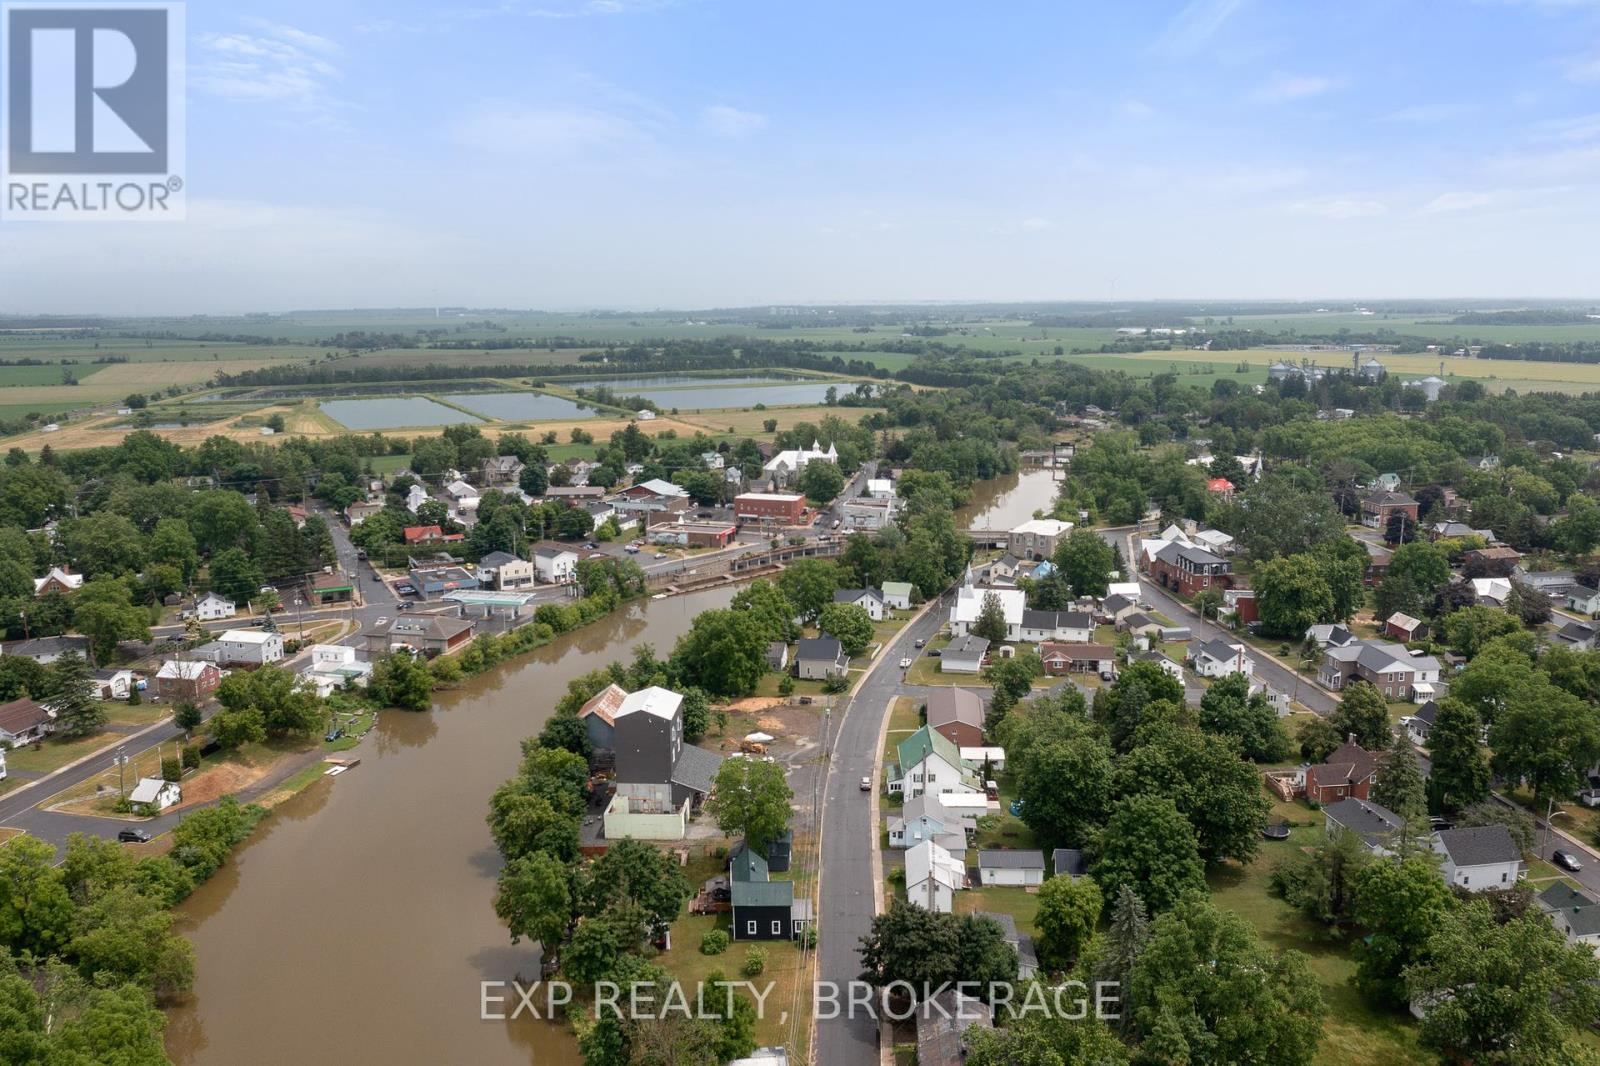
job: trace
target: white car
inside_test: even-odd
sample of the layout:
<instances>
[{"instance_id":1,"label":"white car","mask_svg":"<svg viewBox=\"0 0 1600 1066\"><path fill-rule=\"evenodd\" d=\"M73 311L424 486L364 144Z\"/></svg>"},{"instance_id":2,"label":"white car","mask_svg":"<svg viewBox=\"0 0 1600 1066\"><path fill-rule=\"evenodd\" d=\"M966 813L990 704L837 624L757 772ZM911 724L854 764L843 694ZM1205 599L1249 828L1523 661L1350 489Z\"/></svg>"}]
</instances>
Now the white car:
<instances>
[{"instance_id":1,"label":"white car","mask_svg":"<svg viewBox=\"0 0 1600 1066\"><path fill-rule=\"evenodd\" d=\"M377 626L381 626L387 624L389 620L387 616L380 616L377 620L375 624Z\"/></svg>"},{"instance_id":2,"label":"white car","mask_svg":"<svg viewBox=\"0 0 1600 1066\"><path fill-rule=\"evenodd\" d=\"M860 781L860 791L867 792L871 791L872 787L870 777L863 776Z\"/></svg>"},{"instance_id":3,"label":"white car","mask_svg":"<svg viewBox=\"0 0 1600 1066\"><path fill-rule=\"evenodd\" d=\"M912 664L912 659L908 657L903 657L900 661L900 665L901 669L909 669Z\"/></svg>"}]
</instances>

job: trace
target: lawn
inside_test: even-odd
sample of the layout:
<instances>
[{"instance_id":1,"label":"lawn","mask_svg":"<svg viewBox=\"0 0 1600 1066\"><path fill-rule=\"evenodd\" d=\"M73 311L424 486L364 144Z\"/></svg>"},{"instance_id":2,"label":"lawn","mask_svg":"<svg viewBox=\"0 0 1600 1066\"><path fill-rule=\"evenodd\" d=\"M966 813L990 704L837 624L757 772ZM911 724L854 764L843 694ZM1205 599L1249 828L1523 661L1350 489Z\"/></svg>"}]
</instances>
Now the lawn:
<instances>
[{"instance_id":1,"label":"lawn","mask_svg":"<svg viewBox=\"0 0 1600 1066\"><path fill-rule=\"evenodd\" d=\"M58 769L84 756L115 743L119 738L118 733L100 732L87 737L69 739L52 735L44 740L37 749L32 745L16 748L7 753L7 767L14 770L48 773Z\"/></svg>"},{"instance_id":2,"label":"lawn","mask_svg":"<svg viewBox=\"0 0 1600 1066\"><path fill-rule=\"evenodd\" d=\"M1019 933L1032 934L1038 903L1037 891L1031 892L1021 887L996 887L992 886L959 891L954 894L955 912L959 914L986 911L1008 914L1015 920Z\"/></svg>"},{"instance_id":3,"label":"lawn","mask_svg":"<svg viewBox=\"0 0 1600 1066\"><path fill-rule=\"evenodd\" d=\"M920 701L912 697L896 697L893 702L884 740L883 761L886 765L894 761L898 745L922 726L922 720L919 711Z\"/></svg>"},{"instance_id":4,"label":"lawn","mask_svg":"<svg viewBox=\"0 0 1600 1066\"><path fill-rule=\"evenodd\" d=\"M1290 841L1264 844L1261 855L1245 867L1230 863L1212 872L1208 878L1214 903L1249 920L1265 943L1278 950L1296 950L1307 956L1308 968L1318 982L1327 1006L1323 1037L1314 1062L1325 1064L1387 1066L1391 1063L1430 1061L1417 1042L1417 1031L1408 1015L1375 1010L1361 997L1351 982L1355 972L1348 942L1307 919L1268 892L1271 865L1292 846L1309 844L1323 832L1319 826L1295 829Z\"/></svg>"},{"instance_id":5,"label":"lawn","mask_svg":"<svg viewBox=\"0 0 1600 1066\"><path fill-rule=\"evenodd\" d=\"M1008 774L998 775L1000 811L989 813L979 818L975 846L979 849L1037 849L1039 845L1033 830L1010 812L1010 804L1016 799L1015 784Z\"/></svg>"}]
</instances>

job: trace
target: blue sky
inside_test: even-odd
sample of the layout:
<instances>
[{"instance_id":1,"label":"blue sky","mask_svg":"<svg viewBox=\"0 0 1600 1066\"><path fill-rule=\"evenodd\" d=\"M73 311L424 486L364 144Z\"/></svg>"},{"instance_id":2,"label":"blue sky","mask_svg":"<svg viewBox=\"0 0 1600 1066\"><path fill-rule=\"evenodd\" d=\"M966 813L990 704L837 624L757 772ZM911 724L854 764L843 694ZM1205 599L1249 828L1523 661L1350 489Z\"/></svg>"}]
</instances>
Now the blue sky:
<instances>
[{"instance_id":1,"label":"blue sky","mask_svg":"<svg viewBox=\"0 0 1600 1066\"><path fill-rule=\"evenodd\" d=\"M177 225L0 226L0 310L154 312L451 304L535 307L689 307L811 301L1600 295L1600 0L1340 0L1195 0L1191 3L771 3L712 0L567 0L221 3L189 3L188 222Z\"/></svg>"}]
</instances>

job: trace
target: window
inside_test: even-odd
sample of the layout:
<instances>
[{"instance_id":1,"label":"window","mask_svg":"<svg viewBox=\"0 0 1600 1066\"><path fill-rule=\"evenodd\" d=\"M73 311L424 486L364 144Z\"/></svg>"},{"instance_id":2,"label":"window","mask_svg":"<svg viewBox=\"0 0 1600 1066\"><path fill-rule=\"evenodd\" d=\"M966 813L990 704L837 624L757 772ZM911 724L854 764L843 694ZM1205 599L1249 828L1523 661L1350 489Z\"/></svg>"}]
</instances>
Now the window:
<instances>
[{"instance_id":1,"label":"window","mask_svg":"<svg viewBox=\"0 0 1600 1066\"><path fill-rule=\"evenodd\" d=\"M772 923L772 933L775 935L781 935L782 931L782 924L781 920L774 920Z\"/></svg>"},{"instance_id":2,"label":"window","mask_svg":"<svg viewBox=\"0 0 1600 1066\"><path fill-rule=\"evenodd\" d=\"M757 922L753 920L747 921L747 934L752 936L756 934L757 930Z\"/></svg>"}]
</instances>

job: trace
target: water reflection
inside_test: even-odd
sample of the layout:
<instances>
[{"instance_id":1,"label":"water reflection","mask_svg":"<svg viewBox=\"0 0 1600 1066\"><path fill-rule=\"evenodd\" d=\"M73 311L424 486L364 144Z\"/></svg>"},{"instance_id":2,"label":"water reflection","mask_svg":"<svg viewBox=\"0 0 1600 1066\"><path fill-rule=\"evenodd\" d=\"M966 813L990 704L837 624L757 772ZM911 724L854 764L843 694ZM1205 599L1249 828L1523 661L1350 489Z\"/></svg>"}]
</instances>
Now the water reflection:
<instances>
[{"instance_id":1,"label":"water reflection","mask_svg":"<svg viewBox=\"0 0 1600 1066\"><path fill-rule=\"evenodd\" d=\"M1036 511L1051 512L1061 484L1047 468L1026 468L1018 473L975 483L971 488L969 503L957 512L957 524L967 528L1008 530L1033 518Z\"/></svg>"}]
</instances>

